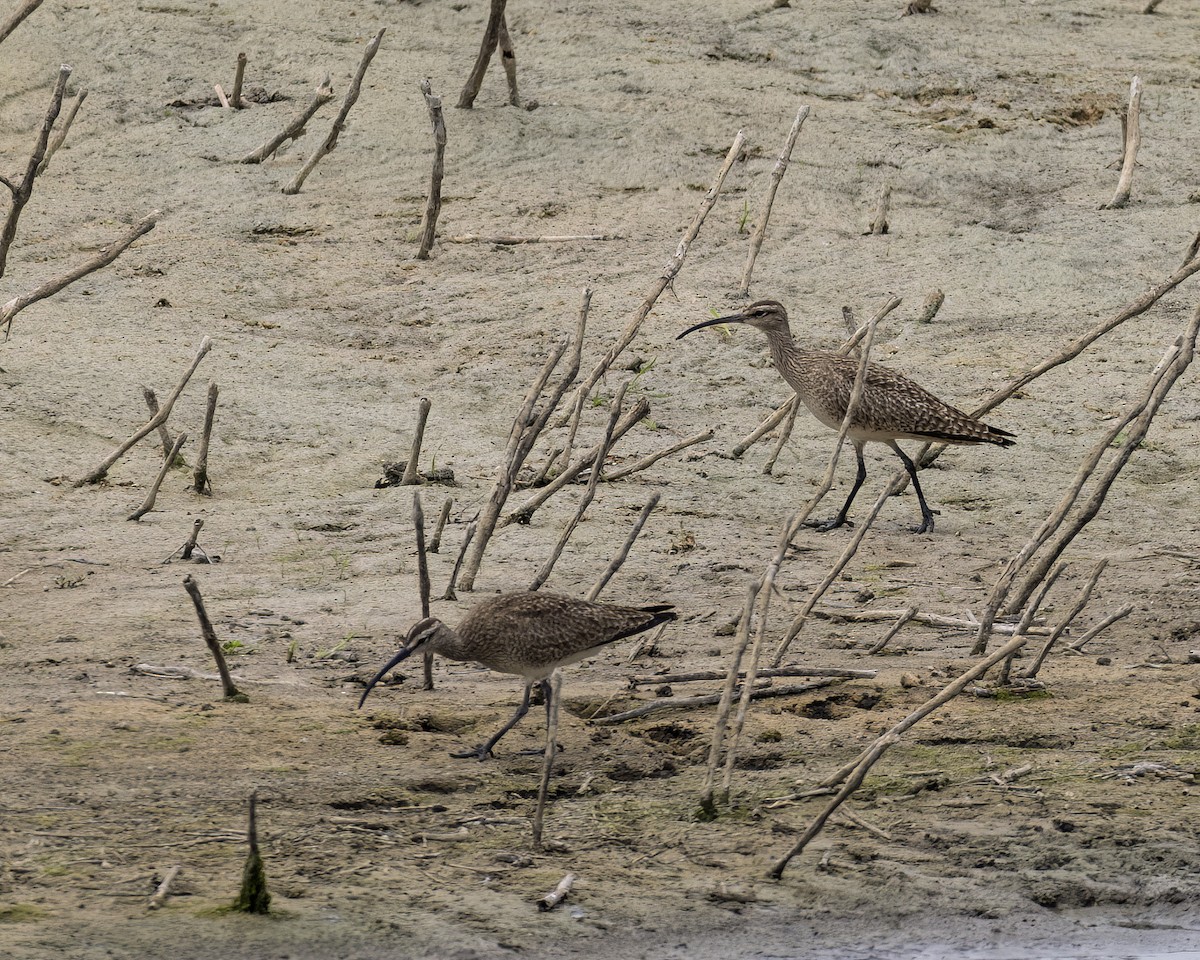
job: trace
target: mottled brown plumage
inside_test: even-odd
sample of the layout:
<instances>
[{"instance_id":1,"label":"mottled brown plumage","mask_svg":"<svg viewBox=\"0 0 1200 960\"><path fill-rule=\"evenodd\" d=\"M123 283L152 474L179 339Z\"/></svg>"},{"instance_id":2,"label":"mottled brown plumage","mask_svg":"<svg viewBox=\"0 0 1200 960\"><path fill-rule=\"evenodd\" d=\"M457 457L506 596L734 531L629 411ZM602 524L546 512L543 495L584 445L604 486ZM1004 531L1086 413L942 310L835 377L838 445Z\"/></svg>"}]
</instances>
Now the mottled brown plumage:
<instances>
[{"instance_id":1,"label":"mottled brown plumage","mask_svg":"<svg viewBox=\"0 0 1200 960\"><path fill-rule=\"evenodd\" d=\"M454 756L475 756L484 760L496 742L527 713L533 684L539 684L546 699L547 714L551 710L549 677L555 669L585 659L607 644L629 637L676 618L672 605L665 604L631 607L587 601L546 593L516 592L494 596L474 605L455 630L433 616L417 622L408 633L404 647L369 681L361 698L359 708L376 683L395 666L416 652L427 652L463 662L476 662L496 671L521 676L525 681L523 701L516 714L499 732L477 748Z\"/></svg>"},{"instance_id":2,"label":"mottled brown plumage","mask_svg":"<svg viewBox=\"0 0 1200 960\"><path fill-rule=\"evenodd\" d=\"M926 502L918 480L915 466L896 443L899 438L958 444L988 443L1006 447L1015 442L1011 433L989 425L944 402L904 376L882 365L869 363L861 399L846 433L857 452L857 478L838 516L821 527L828 530L844 524L852 502L867 475L862 451L866 441L886 442L902 460L910 476L922 511L922 521L917 533L933 531L934 517ZM819 421L835 430L839 429L850 400L858 367L857 360L834 353L800 350L792 337L785 308L775 300L761 300L738 313L697 324L680 334L677 340L701 328L720 323L745 323L765 333L775 368Z\"/></svg>"}]
</instances>

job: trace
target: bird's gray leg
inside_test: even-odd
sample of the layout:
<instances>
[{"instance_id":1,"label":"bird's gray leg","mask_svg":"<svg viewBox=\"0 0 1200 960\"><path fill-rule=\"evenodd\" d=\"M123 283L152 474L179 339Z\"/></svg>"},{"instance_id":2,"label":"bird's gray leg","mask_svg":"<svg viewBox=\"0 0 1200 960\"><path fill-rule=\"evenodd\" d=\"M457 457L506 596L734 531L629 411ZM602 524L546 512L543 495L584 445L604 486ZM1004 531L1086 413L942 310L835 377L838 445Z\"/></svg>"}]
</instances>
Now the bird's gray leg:
<instances>
[{"instance_id":1,"label":"bird's gray leg","mask_svg":"<svg viewBox=\"0 0 1200 960\"><path fill-rule=\"evenodd\" d=\"M855 497L866 478L866 469L863 451L864 444L852 441L854 445L857 462L857 472L855 481L849 494L844 504L836 517L819 525L817 529L823 532L835 529L846 523L848 512Z\"/></svg>"},{"instance_id":2,"label":"bird's gray leg","mask_svg":"<svg viewBox=\"0 0 1200 960\"><path fill-rule=\"evenodd\" d=\"M901 459L910 477L915 492L917 496L922 514L922 524L913 531L919 534L934 531L934 516L925 499L918 479L916 467L913 462L901 449L896 442L890 440L889 445Z\"/></svg>"},{"instance_id":3,"label":"bird's gray leg","mask_svg":"<svg viewBox=\"0 0 1200 960\"><path fill-rule=\"evenodd\" d=\"M508 732L526 715L529 710L532 684L525 685L522 701L516 712L508 722L495 734L487 741L468 751L454 752L450 755L455 758L475 758L482 761L488 757L496 743Z\"/></svg>"}]
</instances>

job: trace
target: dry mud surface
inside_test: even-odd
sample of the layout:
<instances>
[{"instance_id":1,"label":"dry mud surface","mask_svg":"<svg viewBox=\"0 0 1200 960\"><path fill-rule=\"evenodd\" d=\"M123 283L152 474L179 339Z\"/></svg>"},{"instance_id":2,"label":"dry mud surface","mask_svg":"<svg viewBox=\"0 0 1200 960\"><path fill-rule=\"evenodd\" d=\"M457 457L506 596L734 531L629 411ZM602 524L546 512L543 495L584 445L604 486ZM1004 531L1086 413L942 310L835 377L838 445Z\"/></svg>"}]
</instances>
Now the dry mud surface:
<instances>
[{"instance_id":1,"label":"dry mud surface","mask_svg":"<svg viewBox=\"0 0 1200 960\"><path fill-rule=\"evenodd\" d=\"M820 781L970 665L971 632L910 623L878 656L866 655L890 621L810 620L789 658L806 666L876 668L877 676L761 703L749 716L729 806L710 824L696 818L713 708L658 712L618 726L588 725L585 716L654 698L654 684L629 692L626 678L672 668L724 669L746 584L765 569L786 516L808 499L831 453L832 435L804 414L773 475L763 475L769 442L734 460L727 452L788 394L753 329L673 338L731 303L775 155L799 106L812 109L779 192L751 293L788 304L799 340L832 348L843 338L842 305L865 317L891 294L904 303L881 327L874 355L966 408L1174 272L1199 223L1200 53L1196 4L1167 0L1149 17L1138 2L952 2L931 16L898 17L902 2L510 3L526 111L510 107L495 65L473 111L453 109L488 14L485 2L47 2L0 47L3 174L22 171L61 61L90 96L23 214L0 294L7 301L83 260L154 208L161 224L113 265L20 314L0 352L0 953L8 957L859 957L1200 956L1194 771L1200 758L1198 492L1200 405L1194 372L1185 373L1099 514L1066 552L1072 566L1047 597L1046 619L1062 617L1097 560L1110 562L1073 636L1129 602L1135 611L1079 654L1052 652L1038 696L961 697L915 728L878 763L847 808L870 829L838 815L777 883L766 872L828 801L773 802ZM647 367L629 388L652 412L613 452L620 464L711 426L715 439L600 490L547 588L583 595L653 492L663 500L605 599L676 603L682 616L647 650L627 641L566 674L562 745L541 852L528 839L539 760L516 752L543 742L537 711L484 764L447 758L502 721L519 684L468 665L438 663L435 690L422 693L416 667L354 711L363 684L419 615L408 489L374 487L384 463L407 457L418 397L433 401L421 466L453 469L457 488L423 488L427 515L455 498L443 548L430 561L440 595L467 525L490 489L520 398L555 340L572 329L582 287L595 288L584 369L613 342L670 256L739 128L750 141L678 276L618 365ZM924 477L938 529L917 537L912 493L891 500L822 607L978 615L1000 570L1057 502L1087 451L1135 397L1200 297L1194 280L1000 406L988 419L1020 436L1013 450L953 448ZM208 379L220 383L210 499L189 492L190 468L170 472L152 514L127 523L162 461L156 440L139 444L95 487L70 485L145 421L141 385L167 396L207 335L215 344L173 412L171 427L199 436ZM493 540L473 594L433 607L452 624L478 595L527 586L576 506L578 486ZM618 240L509 246L439 241L429 262L413 259L432 146L418 79L445 97L449 142L441 236L615 234ZM781 569L770 631L778 637L854 533L801 532ZM223 702L216 682L135 674L135 664L213 670L181 578L195 575L250 703ZM246 798L255 787L274 913L269 919L222 914L241 878ZM325 132L371 34L389 28L340 143L295 197L279 192ZM1122 108L1133 73L1144 78L1143 139L1130 207L1101 211L1116 185ZM260 167L233 162L283 126L328 71L338 94L303 139ZM212 83L230 87L237 51L248 53L252 109L220 109ZM614 370L583 413L583 441L597 440L626 369ZM200 516L214 565L164 564ZM863 516L896 464L880 446L856 512ZM566 905L540 915L532 904L569 870L580 878ZM893 185L890 233L863 237L882 184ZM183 868L163 910L145 900L173 864ZM933 323L916 322L933 288L947 295ZM715 691L713 682L674 684L676 698ZM843 461L830 502L843 498L852 469Z\"/></svg>"}]
</instances>

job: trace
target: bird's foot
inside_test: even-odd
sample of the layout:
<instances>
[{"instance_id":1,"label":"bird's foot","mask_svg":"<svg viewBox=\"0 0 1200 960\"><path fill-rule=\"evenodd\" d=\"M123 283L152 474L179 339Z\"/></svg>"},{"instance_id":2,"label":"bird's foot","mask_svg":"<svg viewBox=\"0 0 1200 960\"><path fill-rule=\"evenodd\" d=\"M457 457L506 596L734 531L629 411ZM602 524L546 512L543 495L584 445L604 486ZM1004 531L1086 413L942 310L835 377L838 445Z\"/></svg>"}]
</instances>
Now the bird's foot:
<instances>
[{"instance_id":1,"label":"bird's foot","mask_svg":"<svg viewBox=\"0 0 1200 960\"><path fill-rule=\"evenodd\" d=\"M923 518L922 522L918 527L912 528L914 534L919 534L932 533L934 529L934 519L932 515L929 515Z\"/></svg>"},{"instance_id":2,"label":"bird's foot","mask_svg":"<svg viewBox=\"0 0 1200 960\"><path fill-rule=\"evenodd\" d=\"M490 747L485 743L464 751L454 751L450 753L451 757L457 759L475 759L481 761L485 760L492 756Z\"/></svg>"},{"instance_id":3,"label":"bird's foot","mask_svg":"<svg viewBox=\"0 0 1200 960\"><path fill-rule=\"evenodd\" d=\"M828 532L843 526L853 527L854 523L843 516L839 516L828 520L822 521L816 521L811 524L818 532Z\"/></svg>"}]
</instances>

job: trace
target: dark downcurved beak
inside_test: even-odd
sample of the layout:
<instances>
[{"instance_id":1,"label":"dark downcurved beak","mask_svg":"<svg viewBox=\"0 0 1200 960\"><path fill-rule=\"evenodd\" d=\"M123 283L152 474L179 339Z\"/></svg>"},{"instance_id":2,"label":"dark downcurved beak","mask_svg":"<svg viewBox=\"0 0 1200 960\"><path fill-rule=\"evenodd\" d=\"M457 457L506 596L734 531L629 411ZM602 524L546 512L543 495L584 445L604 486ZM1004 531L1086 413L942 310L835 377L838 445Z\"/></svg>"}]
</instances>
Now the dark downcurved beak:
<instances>
[{"instance_id":1,"label":"dark downcurved beak","mask_svg":"<svg viewBox=\"0 0 1200 960\"><path fill-rule=\"evenodd\" d=\"M719 324L734 323L745 323L745 316L741 314L735 314L704 321L689 328L678 335L676 339L679 340L696 331L703 328Z\"/></svg>"},{"instance_id":2,"label":"dark downcurved beak","mask_svg":"<svg viewBox=\"0 0 1200 960\"><path fill-rule=\"evenodd\" d=\"M413 651L412 649L406 646L399 651L391 660L387 662L367 684L358 705L356 709L361 708L372 689L391 669L409 657Z\"/></svg>"}]
</instances>

